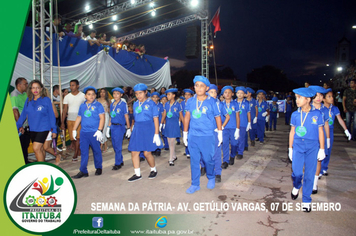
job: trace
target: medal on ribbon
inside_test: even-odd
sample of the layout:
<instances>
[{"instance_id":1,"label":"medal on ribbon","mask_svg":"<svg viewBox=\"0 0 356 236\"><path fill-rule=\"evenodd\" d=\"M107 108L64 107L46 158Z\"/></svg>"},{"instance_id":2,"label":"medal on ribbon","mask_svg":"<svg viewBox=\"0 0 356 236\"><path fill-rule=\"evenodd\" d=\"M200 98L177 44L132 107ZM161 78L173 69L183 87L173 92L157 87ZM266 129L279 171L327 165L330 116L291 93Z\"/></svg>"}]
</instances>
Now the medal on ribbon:
<instances>
[{"instance_id":1,"label":"medal on ribbon","mask_svg":"<svg viewBox=\"0 0 356 236\"><path fill-rule=\"evenodd\" d=\"M111 111L110 115L112 119L113 118L116 117L116 112L115 111Z\"/></svg>"},{"instance_id":2,"label":"medal on ribbon","mask_svg":"<svg viewBox=\"0 0 356 236\"><path fill-rule=\"evenodd\" d=\"M193 118L198 119L201 117L201 111L196 109L194 110L192 116L193 114Z\"/></svg>"},{"instance_id":3,"label":"medal on ribbon","mask_svg":"<svg viewBox=\"0 0 356 236\"><path fill-rule=\"evenodd\" d=\"M306 135L307 131L306 127L302 126L298 126L296 129L296 134L300 137L302 137Z\"/></svg>"},{"instance_id":4,"label":"medal on ribbon","mask_svg":"<svg viewBox=\"0 0 356 236\"><path fill-rule=\"evenodd\" d=\"M92 114L90 110L86 110L84 113L84 116L87 117L91 117Z\"/></svg>"},{"instance_id":5,"label":"medal on ribbon","mask_svg":"<svg viewBox=\"0 0 356 236\"><path fill-rule=\"evenodd\" d=\"M172 118L173 114L170 110L167 114L168 119L169 118Z\"/></svg>"}]
</instances>

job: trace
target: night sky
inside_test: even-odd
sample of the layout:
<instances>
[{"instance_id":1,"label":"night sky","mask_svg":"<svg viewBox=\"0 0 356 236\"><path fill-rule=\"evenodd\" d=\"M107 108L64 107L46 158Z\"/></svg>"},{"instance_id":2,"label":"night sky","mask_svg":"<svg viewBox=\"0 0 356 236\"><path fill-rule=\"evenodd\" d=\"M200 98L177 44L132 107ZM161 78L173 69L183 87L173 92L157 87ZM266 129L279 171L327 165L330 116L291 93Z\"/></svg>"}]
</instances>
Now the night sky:
<instances>
[{"instance_id":1,"label":"night sky","mask_svg":"<svg viewBox=\"0 0 356 236\"><path fill-rule=\"evenodd\" d=\"M220 5L221 7L220 19L222 31L217 33L218 38L214 39L216 56L216 63L221 65L230 66L239 80L246 81L246 76L252 69L268 65L272 65L282 70L287 74L288 78L300 83L307 81L315 84L322 80L326 81L334 76L335 49L339 40L344 36L351 41L351 45L356 45L356 29L352 29L352 25L356 25L356 1L315 0L311 1L289 1L275 0L271 1L261 0L245 1L237 0L210 0L209 14L212 16ZM200 59L186 59L184 54L185 48L186 25L145 37L136 39L136 43L144 43L148 54L162 57L169 55L173 72L180 69L200 69ZM356 47L351 48L351 58L356 58ZM331 64L329 68L324 65Z\"/></svg>"},{"instance_id":2,"label":"night sky","mask_svg":"<svg viewBox=\"0 0 356 236\"><path fill-rule=\"evenodd\" d=\"M302 0L297 1L283 0L209 0L210 20L220 5L221 7L220 20L222 32L217 32L217 38L214 39L216 58L216 64L231 67L239 80L246 81L246 75L254 69L267 65L271 65L283 70L287 77L301 84L308 81L314 84L320 84L320 80L327 81L333 77L336 68L335 63L335 51L338 41L344 36L351 41L351 59L356 59L356 30L351 27L356 24L356 0L314 0L310 1ZM196 22L133 40L137 44L144 44L148 54L162 58L166 56L170 58L172 74L179 69L201 70L200 59L186 59L184 54L186 41L186 26L200 25L200 20ZM69 2L75 4L75 8L82 13L86 1ZM84 29L86 34L90 34L87 25ZM106 32L108 36L113 35L114 31ZM120 34L120 29L116 36L122 36L127 34ZM59 4L69 4L64 0ZM164 14L158 10L157 10L157 14ZM330 67L325 66L330 63ZM99 29L98 33L102 33Z\"/></svg>"}]
</instances>

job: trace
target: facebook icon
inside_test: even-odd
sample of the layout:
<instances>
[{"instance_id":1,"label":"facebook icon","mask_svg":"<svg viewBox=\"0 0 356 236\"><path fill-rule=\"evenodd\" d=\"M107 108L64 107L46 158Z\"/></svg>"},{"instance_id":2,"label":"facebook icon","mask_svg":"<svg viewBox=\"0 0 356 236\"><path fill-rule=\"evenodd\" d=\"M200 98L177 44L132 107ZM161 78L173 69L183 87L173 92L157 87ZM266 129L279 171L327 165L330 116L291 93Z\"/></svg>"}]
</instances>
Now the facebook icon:
<instances>
[{"instance_id":1,"label":"facebook icon","mask_svg":"<svg viewBox=\"0 0 356 236\"><path fill-rule=\"evenodd\" d=\"M92 220L92 227L95 228L102 228L103 226L103 218L101 217L93 217Z\"/></svg>"}]
</instances>

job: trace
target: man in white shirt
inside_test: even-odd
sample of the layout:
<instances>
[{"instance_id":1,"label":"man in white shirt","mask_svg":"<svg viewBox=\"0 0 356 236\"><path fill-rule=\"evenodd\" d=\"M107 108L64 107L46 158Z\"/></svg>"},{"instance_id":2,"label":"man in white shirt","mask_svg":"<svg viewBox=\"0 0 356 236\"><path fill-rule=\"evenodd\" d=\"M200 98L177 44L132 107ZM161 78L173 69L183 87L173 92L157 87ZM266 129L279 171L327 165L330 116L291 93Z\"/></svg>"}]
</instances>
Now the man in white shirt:
<instances>
[{"instance_id":1,"label":"man in white shirt","mask_svg":"<svg viewBox=\"0 0 356 236\"><path fill-rule=\"evenodd\" d=\"M63 110L62 119L61 129L64 130L65 128L64 120L67 118L67 125L70 138L74 145L74 153L73 160L71 161L75 162L78 161L78 155L80 155L79 140L80 142L80 132L81 126L78 127L76 141L72 135L72 133L75 121L77 117L80 105L84 102L85 102L85 97L84 93L80 92L79 89L79 81L77 80L72 80L71 79L70 84L71 93L66 96L65 97L63 101L64 106ZM68 117L67 115L68 112Z\"/></svg>"},{"instance_id":2,"label":"man in white shirt","mask_svg":"<svg viewBox=\"0 0 356 236\"><path fill-rule=\"evenodd\" d=\"M91 46L95 44L97 44L99 47L100 45L99 39L98 41L95 37L96 37L96 30L91 30L90 33L91 34L87 36L86 39L89 43L90 45Z\"/></svg>"}]
</instances>

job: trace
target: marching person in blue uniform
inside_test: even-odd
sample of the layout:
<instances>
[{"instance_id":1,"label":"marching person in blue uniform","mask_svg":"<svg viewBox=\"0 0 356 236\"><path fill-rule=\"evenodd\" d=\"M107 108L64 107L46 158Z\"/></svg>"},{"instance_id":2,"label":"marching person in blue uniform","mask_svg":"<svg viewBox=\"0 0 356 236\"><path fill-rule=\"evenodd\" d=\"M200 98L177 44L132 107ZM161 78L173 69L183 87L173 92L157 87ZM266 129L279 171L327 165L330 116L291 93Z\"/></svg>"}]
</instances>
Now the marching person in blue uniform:
<instances>
[{"instance_id":1,"label":"marching person in blue uniform","mask_svg":"<svg viewBox=\"0 0 356 236\"><path fill-rule=\"evenodd\" d=\"M326 89L320 86L316 86L314 85L308 87L313 90L316 94L312 101L312 107L322 112L324 121L324 126L323 126L325 145L324 143L325 149L325 153L326 157L328 154L328 150L330 147L330 128L328 123L329 121L329 117L328 110L322 103ZM318 184L318 179L321 178L321 173L320 175L321 169L321 161L318 161L317 166L316 173L315 173L313 189L312 194L316 194L318 191L317 182Z\"/></svg>"},{"instance_id":2,"label":"marching person in blue uniform","mask_svg":"<svg viewBox=\"0 0 356 236\"><path fill-rule=\"evenodd\" d=\"M184 120L183 142L189 149L191 156L190 160L191 168L191 186L186 191L186 193L192 194L200 189L200 159L202 159L205 165L206 173L208 180L207 188L212 190L215 186L214 161L215 147L214 124L216 121L217 127L218 139L219 141L218 146L220 146L223 139L220 112L215 100L205 93L209 90L210 82L206 77L198 75L193 79L196 95L188 101L185 108L186 112Z\"/></svg>"},{"instance_id":3,"label":"marching person in blue uniform","mask_svg":"<svg viewBox=\"0 0 356 236\"><path fill-rule=\"evenodd\" d=\"M348 141L351 140L351 135L347 128L345 123L340 114L339 108L337 106L333 106L334 102L332 89L327 89L326 92L323 102L324 100L324 107L328 109L328 115L329 119L328 123L330 130L330 146L327 152L327 154L324 160L322 161L321 166L321 171L320 173L325 176L328 176L328 165L330 161L331 153L333 145L334 137L334 127L335 119L336 117L338 121L342 128L343 128L344 132L348 139Z\"/></svg>"},{"instance_id":4,"label":"marching person in blue uniform","mask_svg":"<svg viewBox=\"0 0 356 236\"><path fill-rule=\"evenodd\" d=\"M258 90L257 93L258 98L257 105L258 109L257 120L257 137L259 140L261 145L262 144L264 143L265 124L268 119L269 111L268 105L266 101L264 101L264 97L266 93L264 90Z\"/></svg>"},{"instance_id":5,"label":"marching person in blue uniform","mask_svg":"<svg viewBox=\"0 0 356 236\"><path fill-rule=\"evenodd\" d=\"M151 95L151 99L154 101L157 106L159 114L159 121L161 121L162 117L162 115L164 111L163 105L161 104L159 100L160 100L160 94L157 92L153 92ZM158 148L153 152L151 153L155 155L156 156L160 156L161 154L161 150L162 149Z\"/></svg>"},{"instance_id":6,"label":"marching person in blue uniform","mask_svg":"<svg viewBox=\"0 0 356 236\"><path fill-rule=\"evenodd\" d=\"M161 115L163 114L165 105L168 100L167 101L167 97L166 94L162 94L160 97L160 102L162 105L162 110ZM162 127L162 129L160 131L161 134L163 139L164 144L164 148L165 150L169 150L169 147L167 137L165 137L163 133L164 129L164 127ZM158 120L161 121L161 120L162 119Z\"/></svg>"},{"instance_id":7,"label":"marching person in blue uniform","mask_svg":"<svg viewBox=\"0 0 356 236\"><path fill-rule=\"evenodd\" d=\"M215 140L215 153L213 158L214 158L215 165L214 169L215 173L215 180L216 184L221 182L222 167L222 161L221 157L222 145L219 145L218 134L217 132L214 132ZM221 113L221 116L225 116L225 120L222 126L225 127L227 123L230 119L230 116L227 111L224 107L222 103L217 97L218 92L218 88L215 84L211 84L208 91L209 95L213 98L214 98L218 106ZM205 175L206 171L205 170L205 166L203 161L201 161L201 165L202 165L201 171L204 171L204 173L200 175ZM218 123L214 122L214 131L217 131L217 124ZM238 113L237 116L238 118Z\"/></svg>"},{"instance_id":8,"label":"marching person in blue uniform","mask_svg":"<svg viewBox=\"0 0 356 236\"><path fill-rule=\"evenodd\" d=\"M237 146L237 139L239 138L240 130L240 120L238 112L238 106L236 102L232 98L234 91L233 87L229 86L224 86L221 91L225 99L222 103L222 110L227 111L225 112L226 116L222 116L221 119L223 123L222 127L223 129L223 138L224 142L222 143L223 157L223 162L221 168L226 169L230 165L234 165L234 160L236 155L236 151L233 147ZM231 152L230 154L229 145L231 145Z\"/></svg>"},{"instance_id":9,"label":"marching person in blue uniform","mask_svg":"<svg viewBox=\"0 0 356 236\"><path fill-rule=\"evenodd\" d=\"M147 85L140 83L134 86L135 95L138 100L134 104L133 108L134 112L134 123L132 127L132 132L128 148L129 151L131 151L131 156L135 174L127 181L132 182L142 179L140 167L140 161L139 154L142 150L150 167L150 173L148 177L149 179L153 179L157 176L157 172L155 164L155 160L151 152L156 150L157 146L161 147L161 141L159 135L159 123L158 118L159 116L157 106L153 101L147 98Z\"/></svg>"},{"instance_id":10,"label":"marching person in blue uniform","mask_svg":"<svg viewBox=\"0 0 356 236\"><path fill-rule=\"evenodd\" d=\"M292 98L289 94L286 99L284 112L285 114L285 125L289 125L292 112L292 110L294 106L292 99Z\"/></svg>"},{"instance_id":11,"label":"marching person in blue uniform","mask_svg":"<svg viewBox=\"0 0 356 236\"><path fill-rule=\"evenodd\" d=\"M100 146L100 142L102 139L103 134L102 133L105 121L105 111L101 103L95 100L97 91L94 87L90 86L83 89L86 101L82 104L80 106L76 120L72 132L74 139L77 135L77 128L81 123L80 138L81 162L80 168L80 172L76 175L71 177L76 179L89 176L87 168L89 156L89 149L91 146L93 153L94 163L96 170L95 175L102 175L102 154Z\"/></svg>"},{"instance_id":12,"label":"marching person in blue uniform","mask_svg":"<svg viewBox=\"0 0 356 236\"><path fill-rule=\"evenodd\" d=\"M126 138L130 138L131 134L131 130L129 118L128 111L127 103L123 100L121 98L124 93L123 89L117 87L113 89L112 88L112 92L114 100L110 105L110 111L109 115L110 117L106 135L109 139L110 135L110 130L111 132L112 142L113 148L115 152L115 164L111 170L118 170L124 165L123 161L122 150L122 145L124 136L126 131ZM125 127L125 122L126 124L126 130Z\"/></svg>"},{"instance_id":13,"label":"marching person in blue uniform","mask_svg":"<svg viewBox=\"0 0 356 236\"><path fill-rule=\"evenodd\" d=\"M245 147L245 142L247 131L251 130L251 122L250 107L249 103L244 97L244 96L247 92L245 87L240 86L235 88L236 93L237 97L236 101L238 106L237 105L238 110L240 123L239 125L240 129L239 130L239 134L237 146L232 147L237 152L237 159L242 159Z\"/></svg>"},{"instance_id":14,"label":"marching person in blue uniform","mask_svg":"<svg viewBox=\"0 0 356 236\"><path fill-rule=\"evenodd\" d=\"M257 118L258 112L257 101L251 96L256 92L251 88L247 87L246 90L247 90L247 94L246 99L249 103L251 120L252 120L251 129L248 131L249 133L251 144L251 146L255 146L255 141L257 133ZM246 138L245 147L249 148L248 147L248 140L247 135L246 133Z\"/></svg>"},{"instance_id":15,"label":"marching person in blue uniform","mask_svg":"<svg viewBox=\"0 0 356 236\"><path fill-rule=\"evenodd\" d=\"M43 146L50 131L52 132L52 138L56 138L57 133L56 120L52 105L51 100L47 95L47 92L42 83L38 80L32 80L27 89L27 98L20 116L16 123L18 131L22 134L26 133L23 127L23 124L27 118L30 134L30 140L32 141L32 145L37 161L41 162L45 162L45 154ZM60 162L60 156L58 161L56 158L56 162Z\"/></svg>"},{"instance_id":16,"label":"marching person in blue uniform","mask_svg":"<svg viewBox=\"0 0 356 236\"><path fill-rule=\"evenodd\" d=\"M289 136L289 157L292 162L292 171L293 189L291 193L291 197L294 201L298 198L299 190L302 186L303 182L303 188L302 207L304 212L310 212L311 208L311 196L313 187L314 177L318 160L320 161L325 158L324 139L324 130L323 132L324 121L322 113L318 110L310 106L310 102L315 95L315 91L309 88L300 88L292 90L296 96L296 102L298 107L297 111L293 112L291 119L291 130ZM303 173L303 167L304 169L304 176Z\"/></svg>"},{"instance_id":17,"label":"marching person in blue uniform","mask_svg":"<svg viewBox=\"0 0 356 236\"><path fill-rule=\"evenodd\" d=\"M173 88L166 90L168 101L165 105L164 110L162 117L160 127L160 131L164 125L164 129L163 133L166 138L167 136L169 147L170 152L169 165L174 167L174 162L178 159L175 152L175 139L181 136L180 129L180 124L183 119L182 108L180 104L177 100L177 95L178 89Z\"/></svg>"},{"instance_id":18,"label":"marching person in blue uniform","mask_svg":"<svg viewBox=\"0 0 356 236\"><path fill-rule=\"evenodd\" d=\"M184 89L183 91L185 100L181 102L183 118L184 119L186 111L185 108L187 102L194 94L194 92L190 89ZM189 160L190 156L190 155L188 147L185 147L185 151L184 155L186 155ZM184 131L184 125L183 123L185 122L182 122L182 125ZM205 169L204 170L205 172Z\"/></svg>"},{"instance_id":19,"label":"marching person in blue uniform","mask_svg":"<svg viewBox=\"0 0 356 236\"><path fill-rule=\"evenodd\" d=\"M279 106L277 102L278 102L278 98L277 97L273 97L272 99L272 103L269 106L270 113L269 128L271 132L272 130L272 122L273 124L273 130L276 130L277 122L278 117L279 119Z\"/></svg>"}]
</instances>

